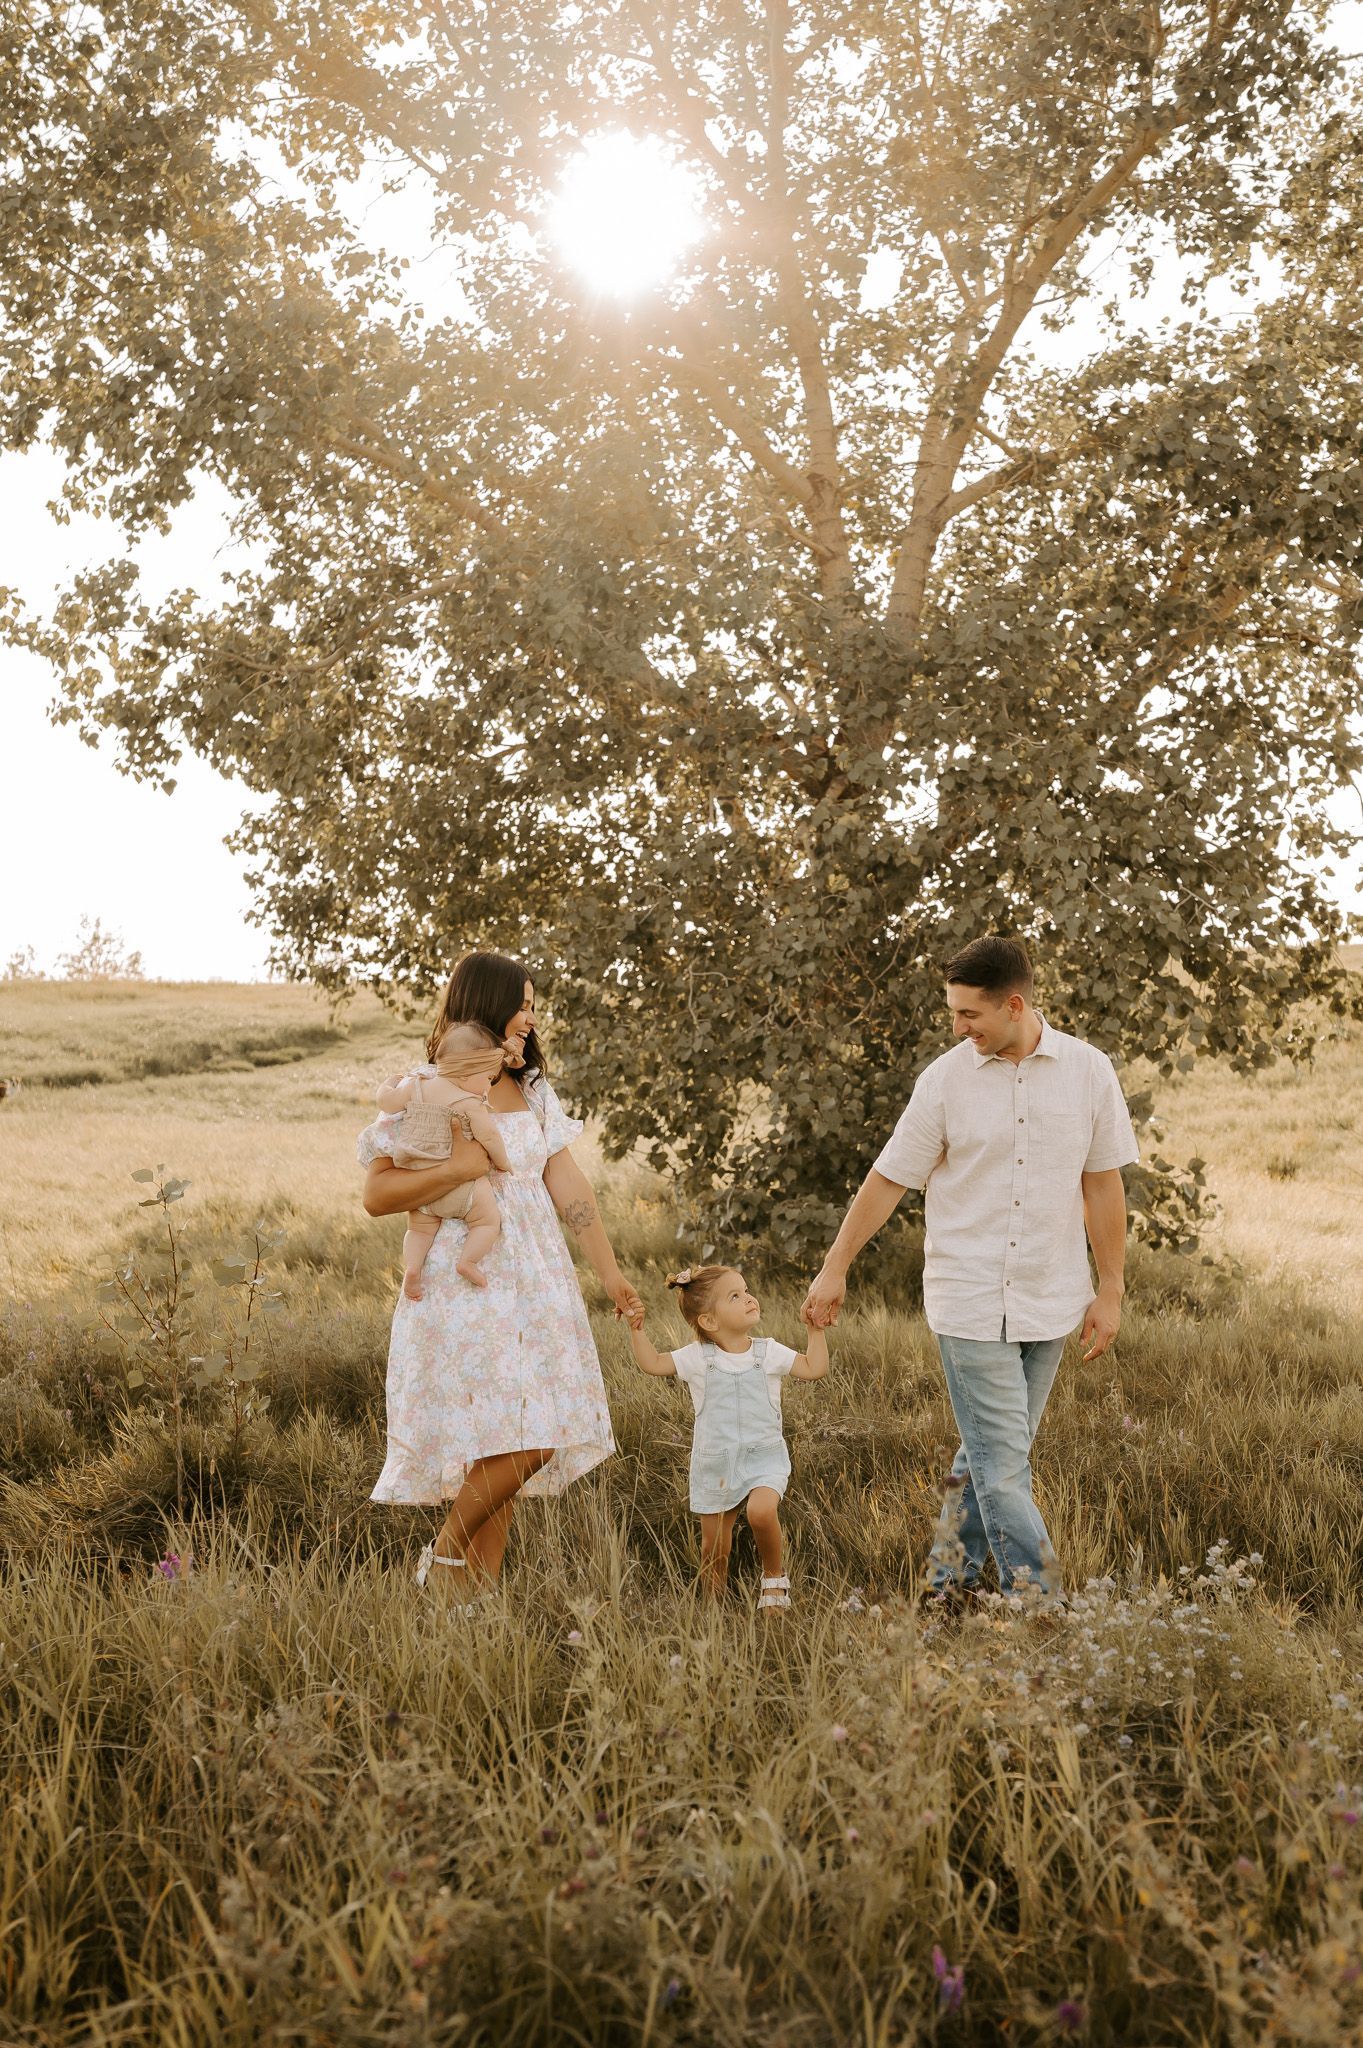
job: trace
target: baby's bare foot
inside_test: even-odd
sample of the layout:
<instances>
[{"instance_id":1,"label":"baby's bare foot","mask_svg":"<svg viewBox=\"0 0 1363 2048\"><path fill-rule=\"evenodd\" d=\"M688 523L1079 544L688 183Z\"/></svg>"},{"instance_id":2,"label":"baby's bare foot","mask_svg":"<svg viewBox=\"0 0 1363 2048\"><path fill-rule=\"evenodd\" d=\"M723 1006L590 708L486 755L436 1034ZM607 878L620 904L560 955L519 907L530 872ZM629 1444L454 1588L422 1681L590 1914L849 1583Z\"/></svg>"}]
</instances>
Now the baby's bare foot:
<instances>
[{"instance_id":1,"label":"baby's bare foot","mask_svg":"<svg viewBox=\"0 0 1363 2048\"><path fill-rule=\"evenodd\" d=\"M404 1274L403 1285L403 1292L406 1298L414 1301L418 1301L424 1298L424 1290L421 1273L409 1271Z\"/></svg>"},{"instance_id":2,"label":"baby's bare foot","mask_svg":"<svg viewBox=\"0 0 1363 2048\"><path fill-rule=\"evenodd\" d=\"M474 1262L458 1261L456 1267L457 1272L474 1286L480 1288L486 1288L487 1284L486 1278L481 1268Z\"/></svg>"}]
</instances>

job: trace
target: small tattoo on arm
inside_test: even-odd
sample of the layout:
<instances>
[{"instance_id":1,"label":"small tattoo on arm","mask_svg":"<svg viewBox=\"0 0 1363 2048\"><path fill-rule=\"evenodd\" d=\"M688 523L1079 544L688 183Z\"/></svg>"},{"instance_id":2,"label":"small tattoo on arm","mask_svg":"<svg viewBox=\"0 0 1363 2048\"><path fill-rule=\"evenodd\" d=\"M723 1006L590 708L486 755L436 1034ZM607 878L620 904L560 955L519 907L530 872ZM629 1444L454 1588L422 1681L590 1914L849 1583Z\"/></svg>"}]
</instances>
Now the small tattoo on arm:
<instances>
[{"instance_id":1,"label":"small tattoo on arm","mask_svg":"<svg viewBox=\"0 0 1363 2048\"><path fill-rule=\"evenodd\" d=\"M594 1203L589 1198L582 1198L568 1204L563 1211L564 1220L576 1235L580 1235L595 1221L596 1215Z\"/></svg>"}]
</instances>

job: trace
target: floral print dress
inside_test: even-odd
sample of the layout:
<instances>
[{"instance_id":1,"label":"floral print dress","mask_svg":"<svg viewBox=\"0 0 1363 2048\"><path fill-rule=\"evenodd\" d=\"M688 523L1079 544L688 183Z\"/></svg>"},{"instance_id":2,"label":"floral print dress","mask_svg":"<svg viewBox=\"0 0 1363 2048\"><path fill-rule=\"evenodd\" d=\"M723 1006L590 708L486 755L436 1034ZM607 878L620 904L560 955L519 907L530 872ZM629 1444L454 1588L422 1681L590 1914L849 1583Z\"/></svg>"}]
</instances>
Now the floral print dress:
<instances>
[{"instance_id":1,"label":"floral print dress","mask_svg":"<svg viewBox=\"0 0 1363 2048\"><path fill-rule=\"evenodd\" d=\"M565 1114L553 1090L533 1071L523 1079L526 1112L494 1111L514 1171L489 1175L500 1211L501 1238L483 1262L488 1285L479 1290L454 1271L467 1226L453 1218L442 1221L425 1263L422 1301L399 1297L393 1320L387 1375L387 1458L371 1497L378 1502L435 1505L454 1497L475 1460L518 1449L553 1449L554 1457L525 1485L526 1494L556 1494L614 1452L614 1444L601 1370L576 1274L543 1173L549 1158L572 1143L584 1126ZM361 1133L356 1150L362 1167L390 1153L397 1116L381 1116Z\"/></svg>"}]
</instances>

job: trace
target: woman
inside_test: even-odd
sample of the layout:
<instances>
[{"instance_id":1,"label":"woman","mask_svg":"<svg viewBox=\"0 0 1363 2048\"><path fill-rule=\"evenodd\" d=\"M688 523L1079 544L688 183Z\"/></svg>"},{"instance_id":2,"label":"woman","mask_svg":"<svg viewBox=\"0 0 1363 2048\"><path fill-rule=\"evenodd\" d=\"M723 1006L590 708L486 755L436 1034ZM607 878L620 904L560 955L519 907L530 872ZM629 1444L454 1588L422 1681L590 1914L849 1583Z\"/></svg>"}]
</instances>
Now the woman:
<instances>
[{"instance_id":1,"label":"woman","mask_svg":"<svg viewBox=\"0 0 1363 2048\"><path fill-rule=\"evenodd\" d=\"M577 1280L558 1219L573 1231L619 1315L641 1313L639 1298L621 1275L589 1184L568 1148L583 1126L566 1116L548 1083L535 1030L533 983L521 965L497 953L472 953L453 971L428 1047L429 1057L449 1026L482 1023L504 1040L509 1061L487 1097L515 1170L493 1180L501 1212L501 1238L486 1260L486 1289L474 1288L454 1272L465 1226L443 1221L426 1260L423 1299L399 1298L394 1317L387 1378L388 1457L372 1496L376 1501L452 1505L418 1569L419 1583L432 1571L450 1597L463 1600L498 1579L518 1493L557 1493L614 1451L601 1371ZM382 1118L360 1135L359 1155L367 1170L363 1205L373 1217L409 1211L491 1170L482 1147L456 1137L449 1161L426 1170L397 1169L382 1148L395 1126Z\"/></svg>"}]
</instances>

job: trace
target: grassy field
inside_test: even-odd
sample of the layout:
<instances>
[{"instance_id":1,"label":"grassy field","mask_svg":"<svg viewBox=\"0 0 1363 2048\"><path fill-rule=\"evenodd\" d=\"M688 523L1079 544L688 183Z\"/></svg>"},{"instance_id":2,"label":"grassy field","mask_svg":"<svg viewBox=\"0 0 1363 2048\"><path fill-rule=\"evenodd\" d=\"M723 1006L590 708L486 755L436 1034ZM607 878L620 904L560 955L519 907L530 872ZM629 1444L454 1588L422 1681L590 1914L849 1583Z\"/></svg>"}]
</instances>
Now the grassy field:
<instances>
[{"instance_id":1,"label":"grassy field","mask_svg":"<svg viewBox=\"0 0 1363 2048\"><path fill-rule=\"evenodd\" d=\"M911 1603L954 1437L931 1344L916 1314L913 1232L867 1263L827 1381L792 1393L792 1618L759 1630L752 1549L742 1539L731 1602L711 1613L694 1600L682 1394L643 1379L589 1287L620 1453L561 1502L526 1509L503 1599L479 1623L435 1612L410 1581L429 1515L368 1505L382 1453L382 1370L401 1228L359 1212L352 1140L380 1077L411 1051L416 1033L362 1003L341 1022L296 989L28 984L0 991L0 1216L0 1761L0 2037L7 2043L680 2043L806 2048L923 2042L1342 2043L1363 2030L1363 1390L1360 1375L1362 1036L1323 1045L1312 1068L1240 1079L1208 1069L1161 1093L1172 1153L1203 1152L1223 1210L1206 1263L1138 1253L1120 1346L1092 1368L1067 1359L1038 1452L1038 1489L1079 1607L1065 1626L997 1614L923 1624ZM102 1350L88 1320L102 1279L157 1229L130 1172L159 1163L191 1183L173 1213L202 1277L265 1217L284 1232L266 1274L278 1296L245 1413L217 1388L191 1396L180 1435ZM602 1162L585 1143L618 1247L667 1334L660 1275L677 1257L673 1206L650 1175ZM794 1278L753 1268L773 1335L797 1334ZM219 1342L239 1296L205 1281L189 1312L205 1348Z\"/></svg>"}]
</instances>

